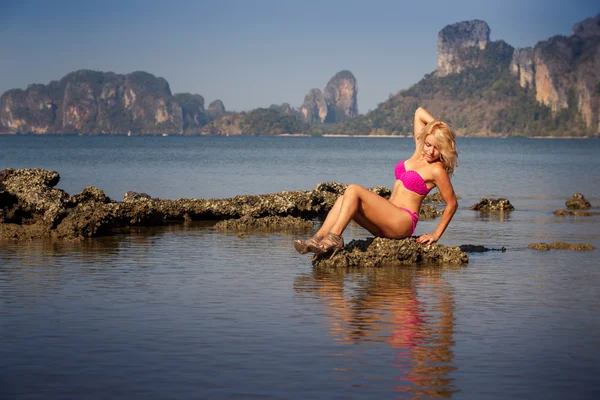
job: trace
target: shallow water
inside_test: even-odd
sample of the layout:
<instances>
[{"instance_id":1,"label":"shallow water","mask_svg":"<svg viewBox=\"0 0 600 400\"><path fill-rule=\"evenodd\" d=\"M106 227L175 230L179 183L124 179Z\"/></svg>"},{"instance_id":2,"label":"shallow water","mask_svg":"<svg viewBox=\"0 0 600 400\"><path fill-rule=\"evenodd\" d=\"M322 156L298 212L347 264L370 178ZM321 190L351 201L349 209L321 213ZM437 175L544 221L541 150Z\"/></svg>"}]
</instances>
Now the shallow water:
<instances>
[{"instance_id":1,"label":"shallow water","mask_svg":"<svg viewBox=\"0 0 600 400\"><path fill-rule=\"evenodd\" d=\"M243 237L216 232L211 225L200 223L134 230L131 234L93 239L78 243L40 241L0 244L0 398L225 398L347 399L352 398L595 398L600 392L600 313L598 252L551 251L543 254L526 248L528 243L562 241L600 245L599 217L557 217L551 213L576 191L583 192L593 205L600 205L600 162L596 158L600 143L594 140L461 139L460 169L453 181L461 206L441 243L451 245L470 243L496 247L505 246L508 251L471 254L468 267L418 267L342 270L312 268L308 258L294 253L292 240L309 232L284 232ZM290 189L310 189L322 181L360 182L366 186L389 185L394 164L412 145L408 139L276 138L198 138L0 137L3 150L0 167L45 167L61 172L60 187L74 194L87 185L96 185L118 200L126 190L144 191L156 197L225 197L243 193L264 193ZM506 196L518 209L506 216L489 216L468 210L480 197ZM345 234L346 241L368 235L352 225ZM416 234L432 231L438 221L421 221ZM335 159L326 161L331 149L335 149ZM322 174L316 166L329 165Z\"/></svg>"}]
</instances>

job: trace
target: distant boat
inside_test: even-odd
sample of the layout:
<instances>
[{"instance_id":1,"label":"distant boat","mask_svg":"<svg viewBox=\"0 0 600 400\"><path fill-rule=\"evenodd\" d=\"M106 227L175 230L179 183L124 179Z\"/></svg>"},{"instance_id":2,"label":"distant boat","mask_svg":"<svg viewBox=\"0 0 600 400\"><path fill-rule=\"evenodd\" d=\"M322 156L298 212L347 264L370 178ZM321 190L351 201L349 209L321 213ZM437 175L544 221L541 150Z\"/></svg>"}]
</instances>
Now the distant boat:
<instances>
[{"instance_id":1,"label":"distant boat","mask_svg":"<svg viewBox=\"0 0 600 400\"><path fill-rule=\"evenodd\" d=\"M165 137L170 136L166 133L163 133L162 136Z\"/></svg>"},{"instance_id":2,"label":"distant boat","mask_svg":"<svg viewBox=\"0 0 600 400\"><path fill-rule=\"evenodd\" d=\"M131 131L128 131L127 136L131 136Z\"/></svg>"}]
</instances>

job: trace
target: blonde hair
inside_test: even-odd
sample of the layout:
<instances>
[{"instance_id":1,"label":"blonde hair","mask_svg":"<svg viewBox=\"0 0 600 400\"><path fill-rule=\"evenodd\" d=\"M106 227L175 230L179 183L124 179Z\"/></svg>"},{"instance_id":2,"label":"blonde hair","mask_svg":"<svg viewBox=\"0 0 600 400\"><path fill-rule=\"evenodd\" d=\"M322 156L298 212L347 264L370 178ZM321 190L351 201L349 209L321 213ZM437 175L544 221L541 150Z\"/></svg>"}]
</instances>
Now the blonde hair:
<instances>
[{"instance_id":1,"label":"blonde hair","mask_svg":"<svg viewBox=\"0 0 600 400\"><path fill-rule=\"evenodd\" d=\"M419 143L419 151L422 153L426 137L432 134L436 140L437 148L440 153L440 160L448 174L451 177L458 164L458 153L456 145L456 136L450 127L446 122L439 120L433 120L426 125L417 136L417 139Z\"/></svg>"}]
</instances>

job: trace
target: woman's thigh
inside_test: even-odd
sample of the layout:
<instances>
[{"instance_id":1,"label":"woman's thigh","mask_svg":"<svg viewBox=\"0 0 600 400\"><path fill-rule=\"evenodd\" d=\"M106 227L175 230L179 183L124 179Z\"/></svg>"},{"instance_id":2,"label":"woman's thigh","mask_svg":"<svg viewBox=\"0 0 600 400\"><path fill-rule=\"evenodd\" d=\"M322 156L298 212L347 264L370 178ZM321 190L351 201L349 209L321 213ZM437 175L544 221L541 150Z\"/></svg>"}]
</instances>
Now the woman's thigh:
<instances>
[{"instance_id":1,"label":"woman's thigh","mask_svg":"<svg viewBox=\"0 0 600 400\"><path fill-rule=\"evenodd\" d=\"M356 185L353 189L359 197L360 201L358 210L353 219L360 225L376 236L384 236L390 238L403 238L411 235L413 227L413 221L411 215L407 212L399 208L389 201L378 195L360 186Z\"/></svg>"}]
</instances>

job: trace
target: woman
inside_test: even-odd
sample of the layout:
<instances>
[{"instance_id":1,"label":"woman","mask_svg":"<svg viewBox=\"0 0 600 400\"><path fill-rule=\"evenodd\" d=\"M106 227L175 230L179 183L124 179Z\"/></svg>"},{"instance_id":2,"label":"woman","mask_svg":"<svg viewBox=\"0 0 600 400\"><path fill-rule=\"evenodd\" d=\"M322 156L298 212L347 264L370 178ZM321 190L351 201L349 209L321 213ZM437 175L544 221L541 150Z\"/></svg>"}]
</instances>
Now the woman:
<instances>
[{"instance_id":1,"label":"woman","mask_svg":"<svg viewBox=\"0 0 600 400\"><path fill-rule=\"evenodd\" d=\"M423 244L430 244L439 240L450 222L458 206L456 198L450 179L457 165L457 154L454 134L447 123L433 118L429 112L420 107L415 111L414 128L416 148L414 154L408 159L397 164L395 169L396 179L389 201L359 185L353 184L348 186L344 194L338 198L318 232L306 241L296 240L293 245L300 254L311 252L322 254L333 251L332 256L345 246L341 234L352 219L375 236L398 239L412 236L417 224L420 207L425 197L436 186L447 206L435 231L421 236L416 240Z\"/></svg>"}]
</instances>

